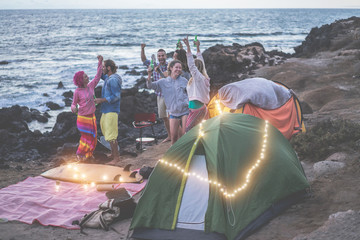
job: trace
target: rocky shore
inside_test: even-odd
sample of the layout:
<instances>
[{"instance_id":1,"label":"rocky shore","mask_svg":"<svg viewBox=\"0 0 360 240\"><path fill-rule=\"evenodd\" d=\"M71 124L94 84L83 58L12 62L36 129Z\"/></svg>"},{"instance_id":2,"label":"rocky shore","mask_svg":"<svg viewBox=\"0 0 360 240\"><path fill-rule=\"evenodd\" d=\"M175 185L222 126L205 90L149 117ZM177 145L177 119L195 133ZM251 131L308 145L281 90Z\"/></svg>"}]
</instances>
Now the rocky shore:
<instances>
[{"instance_id":1,"label":"rocky shore","mask_svg":"<svg viewBox=\"0 0 360 240\"><path fill-rule=\"evenodd\" d=\"M301 102L307 133L294 137L291 141L301 160L312 187L312 197L293 207L248 238L252 240L259 239L357 239L360 234L360 163L360 49L360 18L354 17L317 28L313 28L302 44L295 48L295 54L291 55L276 51L267 52L259 42L243 46L235 43L231 46L216 45L203 52L207 70L211 80L211 95L215 94L220 87L228 83L251 77L261 77L282 82L295 91ZM74 157L80 136L76 126L76 115L70 112L63 112L57 116L56 124L50 132L31 131L28 126L30 121L46 122L50 114L20 106L0 109L0 188L23 180L25 176L37 175L51 166L56 166ZM137 112L156 112L156 96L146 91L138 91L145 86L145 78L141 77L133 88L122 90L121 112L119 119L119 142L123 158L140 168L143 164L154 165L169 145L153 145L154 149L146 155L138 153L135 148L135 140L139 132L131 126L133 114ZM5 231L9 239L15 236L10 230L23 227L19 223L0 225L0 231ZM97 163L103 163L108 161L105 154L107 150L99 145L94 153ZM160 119L154 130L158 138L164 138L166 133ZM129 221L119 224L120 237L126 238ZM71 104L72 91L64 93L64 100L67 105ZM68 230L52 228L52 232L65 233L69 235ZM101 88L97 87L95 96L100 97ZM70 235L70 239L84 239L76 235ZM58 108L49 102L49 108L54 109ZM99 106L95 116L100 119ZM131 69L130 74L139 74ZM98 134L102 135L99 127ZM27 166L33 166L31 170Z\"/></svg>"},{"instance_id":2,"label":"rocky shore","mask_svg":"<svg viewBox=\"0 0 360 240\"><path fill-rule=\"evenodd\" d=\"M46 161L50 158L55 158L61 163L61 157L63 154L67 158L72 154L76 152L76 144L78 143L80 136L76 126L76 115L70 112L63 112L58 115L54 126L50 132L31 131L27 124L35 120L41 123L46 123L50 117L49 112L42 113L35 109L30 109L24 106L11 106L13 107L0 109L0 129L1 133L0 142L1 146L0 151L0 167L6 168L9 162L37 161L41 162ZM203 54L205 60L208 73L211 78L211 97L215 94L220 87L228 83L241 80L255 75L255 70L267 66L277 66L284 63L292 55L281 52L273 51L267 52L260 43L255 43L242 46L235 43L231 46L216 45L204 51ZM146 88L144 75L137 82L132 89L122 89L121 110L119 117L119 134L118 141L121 148L128 152L134 152L135 140L138 136L138 131L132 127L134 113L143 112L153 112L157 113L156 95L145 90L141 91L139 90ZM156 136L161 139L166 137L166 133L160 118L156 120L160 123L155 126ZM73 91L67 91L63 93L65 106L70 106L72 101ZM62 108L57 104L50 101L45 104L51 110L58 110ZM104 149L100 146L99 151L96 151L100 163L106 161L102 153ZM138 72L133 68L128 74L135 75L143 75L147 72ZM101 97L101 87L97 87L95 90L96 97ZM101 114L98 105L95 115L99 121ZM98 120L98 135L102 136ZM58 89L64 88L62 82L59 82ZM145 129L145 134L150 135L150 129Z\"/></svg>"}]
</instances>

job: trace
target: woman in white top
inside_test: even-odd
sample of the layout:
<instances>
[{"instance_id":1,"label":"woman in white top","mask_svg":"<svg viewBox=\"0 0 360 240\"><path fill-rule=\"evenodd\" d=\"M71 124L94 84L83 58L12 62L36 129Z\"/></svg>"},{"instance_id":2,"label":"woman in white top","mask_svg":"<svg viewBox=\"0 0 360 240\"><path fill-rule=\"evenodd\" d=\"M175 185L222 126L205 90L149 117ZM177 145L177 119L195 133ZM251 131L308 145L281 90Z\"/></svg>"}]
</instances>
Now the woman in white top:
<instances>
[{"instance_id":1,"label":"woman in white top","mask_svg":"<svg viewBox=\"0 0 360 240\"><path fill-rule=\"evenodd\" d=\"M207 105L210 100L210 95L209 97L210 89L210 79L207 74L205 67L204 61L200 49L200 42L196 41L195 43L197 47L197 59L194 60L189 43L188 37L183 39L184 42L187 47L187 61L190 72L192 76L188 82L187 87L187 92L189 100L189 108L190 112L186 124L186 132L199 123L203 120L209 119L209 113L206 105Z\"/></svg>"}]
</instances>

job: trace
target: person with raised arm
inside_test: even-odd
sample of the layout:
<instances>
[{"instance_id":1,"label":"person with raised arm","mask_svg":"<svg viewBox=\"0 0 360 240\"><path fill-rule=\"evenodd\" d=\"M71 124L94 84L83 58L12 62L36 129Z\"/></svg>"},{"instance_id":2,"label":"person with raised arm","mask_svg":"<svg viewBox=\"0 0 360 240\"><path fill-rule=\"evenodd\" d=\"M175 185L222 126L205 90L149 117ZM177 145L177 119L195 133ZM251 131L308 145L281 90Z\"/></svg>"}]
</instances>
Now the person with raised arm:
<instances>
[{"instance_id":1,"label":"person with raised arm","mask_svg":"<svg viewBox=\"0 0 360 240\"><path fill-rule=\"evenodd\" d=\"M210 79L206 72L204 60L200 50L200 41L198 40L194 42L197 48L197 57L194 61L189 42L188 37L183 39L183 40L187 48L187 61L190 72L192 76L188 82L186 89L189 99L189 110L190 112L186 124L186 132L188 131L202 121L209 118L209 113L206 105L210 102Z\"/></svg>"},{"instance_id":2,"label":"person with raised arm","mask_svg":"<svg viewBox=\"0 0 360 240\"><path fill-rule=\"evenodd\" d=\"M159 79L167 77L167 73L168 64L166 61L167 56L165 50L161 49L159 49L157 53L157 57L158 63L156 63L156 59L149 60L146 58L145 51L146 44L142 43L141 46L141 59L144 65L148 68L150 67L152 61L153 65L154 63L152 74L153 80L154 82L159 80ZM168 119L167 107L164 100L163 96L161 92L156 92L157 96L158 117L162 119L164 123L164 125L168 135L163 142L166 142L171 140L170 132L169 117Z\"/></svg>"},{"instance_id":3,"label":"person with raised arm","mask_svg":"<svg viewBox=\"0 0 360 240\"><path fill-rule=\"evenodd\" d=\"M103 72L106 76L102 90L101 98L94 99L96 104L101 104L101 114L100 125L102 133L106 141L110 143L111 151L111 161L106 164L117 165L120 161L120 156L118 148L118 144L117 140L118 134L118 116L120 112L120 106L122 83L122 78L117 73L117 67L114 61L108 59L103 62Z\"/></svg>"},{"instance_id":4,"label":"person with raised arm","mask_svg":"<svg viewBox=\"0 0 360 240\"><path fill-rule=\"evenodd\" d=\"M174 60L169 64L168 71L168 77L152 82L151 78L153 70L149 66L148 70L147 87L153 89L158 92L161 92L168 110L170 116L169 119L170 128L171 144L174 144L185 132L185 126L188 114L189 114L188 103L188 97L186 91L187 79L181 76L182 70L182 64L179 60ZM180 123L183 127L180 130Z\"/></svg>"},{"instance_id":5,"label":"person with raised arm","mask_svg":"<svg viewBox=\"0 0 360 240\"><path fill-rule=\"evenodd\" d=\"M85 161L93 158L93 153L96 147L97 141L97 126L95 114L96 109L94 99L94 90L100 80L102 73L102 64L103 58L100 54L98 57L97 55L98 61L97 73L93 80L89 82L89 77L82 71L76 72L73 78L73 82L77 87L75 90L73 97L73 101L71 105L71 111L77 114L77 127L81 134L78 148L76 154L79 162Z\"/></svg>"}]
</instances>

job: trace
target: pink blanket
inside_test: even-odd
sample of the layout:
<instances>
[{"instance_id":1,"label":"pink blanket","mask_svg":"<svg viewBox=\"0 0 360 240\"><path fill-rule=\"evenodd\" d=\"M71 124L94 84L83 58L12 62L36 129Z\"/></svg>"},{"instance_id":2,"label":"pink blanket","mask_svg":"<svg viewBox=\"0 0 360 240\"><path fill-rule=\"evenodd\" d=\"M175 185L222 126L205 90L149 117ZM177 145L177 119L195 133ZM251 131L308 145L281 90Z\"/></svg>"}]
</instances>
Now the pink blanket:
<instances>
[{"instance_id":1,"label":"pink blanket","mask_svg":"<svg viewBox=\"0 0 360 240\"><path fill-rule=\"evenodd\" d=\"M41 225L62 227L68 229L79 229L78 225L72 225L73 220L80 220L86 214L98 209L99 204L107 200L104 192L98 192L95 187L90 187L86 190L79 184L65 182L61 182L59 190L55 189L56 181L48 179L39 176L37 177L30 177L25 180L14 185L9 186L0 190L0 218L5 218L10 221L14 220L29 224L38 221ZM146 185L146 181L140 184L134 183L125 183L116 185L116 189L122 187L126 189L133 195L142 190Z\"/></svg>"}]
</instances>

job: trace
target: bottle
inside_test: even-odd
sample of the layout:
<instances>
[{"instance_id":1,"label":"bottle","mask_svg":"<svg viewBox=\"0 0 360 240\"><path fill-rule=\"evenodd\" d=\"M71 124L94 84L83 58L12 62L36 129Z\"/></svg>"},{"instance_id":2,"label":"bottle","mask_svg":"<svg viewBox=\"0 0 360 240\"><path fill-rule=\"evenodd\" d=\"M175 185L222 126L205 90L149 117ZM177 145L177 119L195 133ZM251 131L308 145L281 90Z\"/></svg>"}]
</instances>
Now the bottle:
<instances>
[{"instance_id":1,"label":"bottle","mask_svg":"<svg viewBox=\"0 0 360 240\"><path fill-rule=\"evenodd\" d=\"M93 95L94 99L95 102L96 97L94 93L94 97ZM99 104L95 103L95 107L96 106Z\"/></svg>"},{"instance_id":2,"label":"bottle","mask_svg":"<svg viewBox=\"0 0 360 240\"><path fill-rule=\"evenodd\" d=\"M150 66L153 70L155 66L156 68L156 59L155 54L152 54L150 64Z\"/></svg>"},{"instance_id":3,"label":"bottle","mask_svg":"<svg viewBox=\"0 0 360 240\"><path fill-rule=\"evenodd\" d=\"M198 40L197 39L197 35L195 35L194 42L194 46L196 47L197 46L196 43Z\"/></svg>"},{"instance_id":4,"label":"bottle","mask_svg":"<svg viewBox=\"0 0 360 240\"><path fill-rule=\"evenodd\" d=\"M181 41L180 43L180 41L182 40L178 39L178 41L176 45L176 49L179 50L180 48Z\"/></svg>"}]
</instances>

